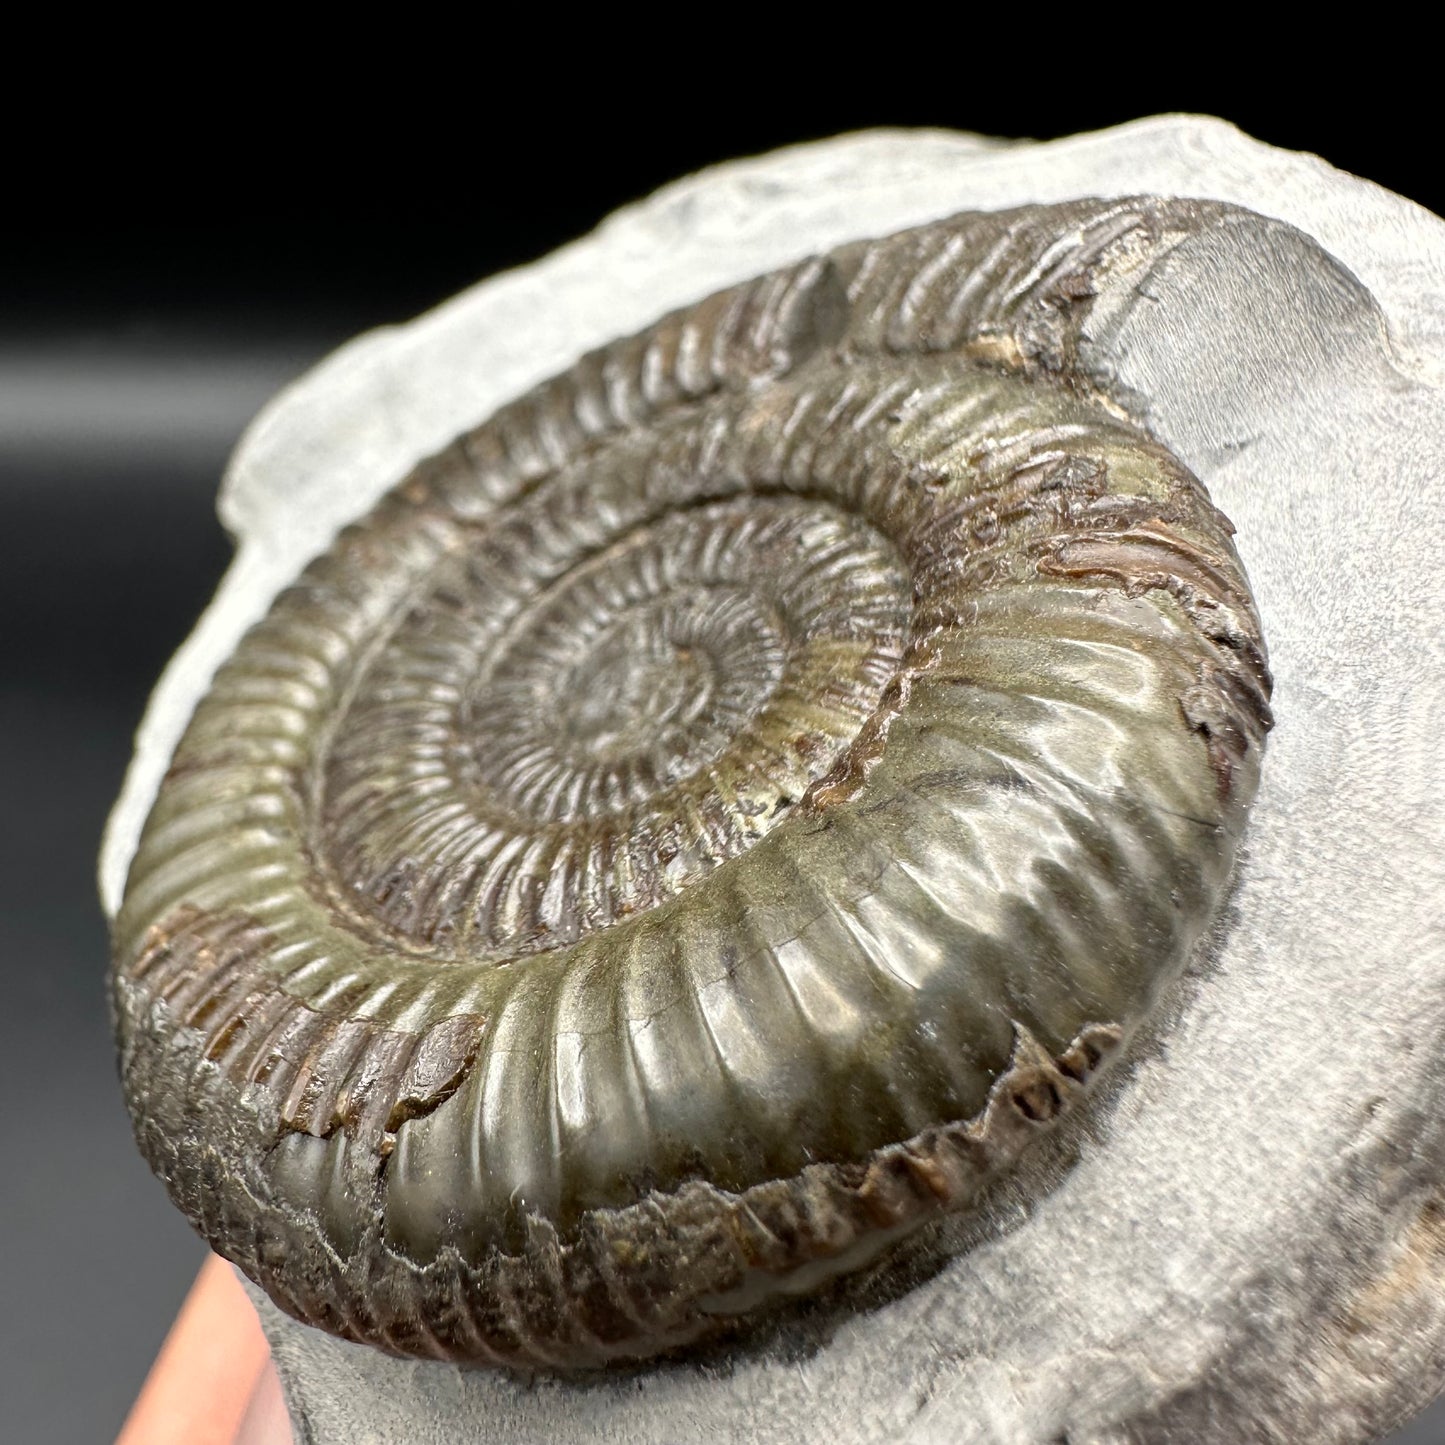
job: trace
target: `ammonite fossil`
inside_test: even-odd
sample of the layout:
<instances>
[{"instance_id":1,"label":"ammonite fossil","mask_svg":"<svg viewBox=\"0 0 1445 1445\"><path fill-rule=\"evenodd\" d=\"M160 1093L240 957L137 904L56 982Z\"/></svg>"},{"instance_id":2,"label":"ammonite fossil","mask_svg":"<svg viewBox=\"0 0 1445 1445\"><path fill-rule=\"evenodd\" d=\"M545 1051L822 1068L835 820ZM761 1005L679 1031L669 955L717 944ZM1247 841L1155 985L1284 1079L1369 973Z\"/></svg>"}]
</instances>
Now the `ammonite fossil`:
<instances>
[{"instance_id":1,"label":"ammonite fossil","mask_svg":"<svg viewBox=\"0 0 1445 1445\"><path fill-rule=\"evenodd\" d=\"M1223 217L1223 208L1140 200L970 215L833 252L723 292L582 360L420 466L283 593L218 674L179 745L135 856L114 937L114 998L125 1088L143 1153L204 1236L298 1318L398 1353L559 1368L641 1357L693 1342L755 1307L864 1265L925 1223L960 1207L1085 1088L1195 945L1218 903L1256 780L1271 688L1259 625L1226 522L1198 482L1078 360L1078 340L1100 277Z\"/></svg>"}]
</instances>

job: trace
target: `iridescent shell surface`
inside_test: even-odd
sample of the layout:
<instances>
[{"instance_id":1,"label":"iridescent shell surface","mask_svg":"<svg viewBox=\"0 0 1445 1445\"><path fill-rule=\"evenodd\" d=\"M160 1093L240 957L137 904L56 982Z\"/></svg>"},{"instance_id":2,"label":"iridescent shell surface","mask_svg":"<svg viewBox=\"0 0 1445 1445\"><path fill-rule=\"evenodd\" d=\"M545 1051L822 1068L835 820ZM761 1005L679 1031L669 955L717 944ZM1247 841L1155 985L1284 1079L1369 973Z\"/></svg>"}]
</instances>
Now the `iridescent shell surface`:
<instances>
[{"instance_id":1,"label":"iridescent shell surface","mask_svg":"<svg viewBox=\"0 0 1445 1445\"><path fill-rule=\"evenodd\" d=\"M284 592L219 673L181 741L136 853L114 935L114 998L126 1094L144 1154L205 1237L298 1318L399 1353L561 1369L641 1357L697 1341L756 1307L860 1267L976 1191L1082 1092L1188 956L1218 906L1257 777L1271 689L1260 629L1227 523L1194 477L1077 365L1077 342L1100 274L1220 221L1222 207L1141 199L966 216L835 251L713 296L579 362L422 464Z\"/></svg>"}]
</instances>

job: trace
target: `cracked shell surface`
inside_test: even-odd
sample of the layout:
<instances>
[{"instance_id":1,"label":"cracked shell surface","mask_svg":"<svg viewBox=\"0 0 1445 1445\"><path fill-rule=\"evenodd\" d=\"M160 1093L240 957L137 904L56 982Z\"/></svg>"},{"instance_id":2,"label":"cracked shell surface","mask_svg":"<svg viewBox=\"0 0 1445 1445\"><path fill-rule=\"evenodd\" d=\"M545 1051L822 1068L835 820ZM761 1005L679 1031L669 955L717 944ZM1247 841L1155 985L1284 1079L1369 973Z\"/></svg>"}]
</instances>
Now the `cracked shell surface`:
<instances>
[{"instance_id":1,"label":"cracked shell surface","mask_svg":"<svg viewBox=\"0 0 1445 1445\"><path fill-rule=\"evenodd\" d=\"M868 1263L921 1224L959 1207L1084 1090L1201 937L1227 880L1270 720L1264 643L1227 523L1189 472L1078 369L1074 347L1098 279L1228 217L1227 207L1138 199L965 216L832 252L721 293L583 359L420 466L283 593L218 674L181 741L143 834L114 931L113 988L125 1090L143 1153L205 1237L298 1318L399 1353L564 1369L642 1357L702 1339L746 1311Z\"/></svg>"}]
</instances>

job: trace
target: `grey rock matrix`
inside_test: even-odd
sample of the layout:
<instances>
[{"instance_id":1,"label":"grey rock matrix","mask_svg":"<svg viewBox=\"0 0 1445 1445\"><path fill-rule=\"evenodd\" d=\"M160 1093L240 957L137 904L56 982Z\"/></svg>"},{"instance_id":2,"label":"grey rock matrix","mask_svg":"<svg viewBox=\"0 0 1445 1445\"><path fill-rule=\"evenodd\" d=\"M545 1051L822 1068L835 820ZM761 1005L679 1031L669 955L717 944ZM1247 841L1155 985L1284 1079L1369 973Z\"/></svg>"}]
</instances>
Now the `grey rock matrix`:
<instances>
[{"instance_id":1,"label":"grey rock matrix","mask_svg":"<svg viewBox=\"0 0 1445 1445\"><path fill-rule=\"evenodd\" d=\"M802 1317L733 1354L570 1384L391 1359L296 1326L259 1300L302 1439L415 1441L616 1439L1096 1441L1371 1439L1423 1404L1441 1382L1441 1294L1442 764L1433 724L1444 695L1434 535L1440 526L1445 230L1435 218L1373 186L1255 144L1213 121L1161 120L1047 146L1002 146L937 134L859 136L736 165L681 183L536 266L489 282L408 327L353 342L265 411L237 452L221 506L241 548L216 602L159 687L106 846L101 883L112 909L137 832L182 726L216 666L306 560L421 457L578 354L705 293L831 247L969 210L1138 193L1219 200L1258 214L1185 240L1154 262L1145 283L1096 297L1078 355L1207 486L1233 523L1269 639L1278 717L1227 914L1106 1096L991 1193L953 1241L958 1254L931 1279L838 1317Z\"/></svg>"}]
</instances>

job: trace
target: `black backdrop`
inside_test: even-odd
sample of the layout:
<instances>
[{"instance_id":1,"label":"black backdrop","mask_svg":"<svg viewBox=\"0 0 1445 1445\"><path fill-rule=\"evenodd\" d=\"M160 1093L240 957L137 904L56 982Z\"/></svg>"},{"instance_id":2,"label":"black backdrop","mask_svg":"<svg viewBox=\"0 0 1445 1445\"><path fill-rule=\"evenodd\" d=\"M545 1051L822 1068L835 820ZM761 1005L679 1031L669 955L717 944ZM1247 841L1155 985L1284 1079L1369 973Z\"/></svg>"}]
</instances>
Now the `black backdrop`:
<instances>
[{"instance_id":1,"label":"black backdrop","mask_svg":"<svg viewBox=\"0 0 1445 1445\"><path fill-rule=\"evenodd\" d=\"M121 66L86 94L83 139L53 124L78 91L61 85L10 124L0 243L0 740L0 1079L9 1147L0 1174L0 1437L32 1443L110 1439L202 1254L134 1153L115 1084L103 998L104 932L92 885L93 854L149 687L215 585L229 552L212 510L212 491L240 426L271 391L356 330L409 316L491 271L536 257L671 178L717 160L868 125L924 123L1041 139L1171 109L1216 112L1274 145L1313 151L1442 212L1445 189L1428 114L1434 85L1342 47L1333 74L1292 54L1246 76L1226 54L1207 76L1122 65L1069 32L1038 28L1018 62L990 70L958 49L893 65L880 83L865 52L826 67L808 43L784 61L730 54L726 84L681 64L665 85L640 63L587 86L556 78L498 42L453 57L448 37L432 36L425 64L400 55L365 72L285 60L281 35L264 64L222 75L196 53L178 78ZM1445 1422L1413 1426L1411 1442L1445 1441Z\"/></svg>"}]
</instances>

